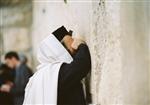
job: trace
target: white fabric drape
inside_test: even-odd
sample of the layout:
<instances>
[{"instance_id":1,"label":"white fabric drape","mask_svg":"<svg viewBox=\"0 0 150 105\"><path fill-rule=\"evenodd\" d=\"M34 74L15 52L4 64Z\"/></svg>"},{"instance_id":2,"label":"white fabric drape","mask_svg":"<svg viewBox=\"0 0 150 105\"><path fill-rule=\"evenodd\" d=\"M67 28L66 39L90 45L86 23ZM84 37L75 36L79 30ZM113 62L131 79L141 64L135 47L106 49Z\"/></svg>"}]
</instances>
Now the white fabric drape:
<instances>
[{"instance_id":1,"label":"white fabric drape","mask_svg":"<svg viewBox=\"0 0 150 105\"><path fill-rule=\"evenodd\" d=\"M42 41L39 47L37 55L38 60L40 63L38 67L37 66L37 71L30 79L26 87L25 92L25 97L23 105L56 105L57 103L57 91L58 77L58 73L61 65L65 62L65 63L69 63L73 60L71 56L68 52L57 39L52 35L50 35Z\"/></svg>"}]
</instances>

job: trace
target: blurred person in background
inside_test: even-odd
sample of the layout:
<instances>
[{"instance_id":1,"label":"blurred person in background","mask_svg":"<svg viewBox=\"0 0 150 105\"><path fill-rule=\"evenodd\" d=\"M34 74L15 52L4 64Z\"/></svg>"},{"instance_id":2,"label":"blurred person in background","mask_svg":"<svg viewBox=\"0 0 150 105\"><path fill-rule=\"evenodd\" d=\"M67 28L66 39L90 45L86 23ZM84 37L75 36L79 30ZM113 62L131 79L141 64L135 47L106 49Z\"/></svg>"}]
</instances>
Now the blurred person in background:
<instances>
[{"instance_id":1,"label":"blurred person in background","mask_svg":"<svg viewBox=\"0 0 150 105\"><path fill-rule=\"evenodd\" d=\"M24 99L25 87L29 79L32 75L31 69L24 63L21 62L17 53L13 51L10 51L12 52L8 52L5 56L5 59L6 63L8 66L9 67L14 70L15 77L14 78L14 85L8 90L6 90L6 91L10 92L13 96L14 105L22 105ZM5 89L3 90L5 91Z\"/></svg>"},{"instance_id":2,"label":"blurred person in background","mask_svg":"<svg viewBox=\"0 0 150 105\"><path fill-rule=\"evenodd\" d=\"M24 54L20 53L19 56L19 60L20 58L21 63L26 64L28 63L28 59L27 58Z\"/></svg>"},{"instance_id":3,"label":"blurred person in background","mask_svg":"<svg viewBox=\"0 0 150 105\"><path fill-rule=\"evenodd\" d=\"M1 64L0 67L0 105L13 105L13 98L11 93L9 93L10 88L13 86L13 82L14 78L12 74L12 70L5 64Z\"/></svg>"},{"instance_id":4,"label":"blurred person in background","mask_svg":"<svg viewBox=\"0 0 150 105\"><path fill-rule=\"evenodd\" d=\"M33 74L33 70L32 72L31 68L28 67L28 63L28 58L22 53L20 53L19 56L20 62L25 65L27 66L29 70L30 74Z\"/></svg>"}]
</instances>

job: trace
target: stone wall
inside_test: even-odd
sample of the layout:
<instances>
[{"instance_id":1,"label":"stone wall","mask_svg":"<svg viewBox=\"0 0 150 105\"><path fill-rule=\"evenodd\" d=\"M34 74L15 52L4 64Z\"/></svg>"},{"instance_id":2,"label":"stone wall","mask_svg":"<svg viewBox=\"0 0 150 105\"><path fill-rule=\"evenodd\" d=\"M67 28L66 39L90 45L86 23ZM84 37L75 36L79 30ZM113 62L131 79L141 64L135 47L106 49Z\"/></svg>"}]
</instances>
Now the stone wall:
<instances>
[{"instance_id":1,"label":"stone wall","mask_svg":"<svg viewBox=\"0 0 150 105\"><path fill-rule=\"evenodd\" d=\"M33 24L32 31L33 29L32 35L33 33L32 39L33 39L34 57L35 59L36 57L37 47L40 41L46 37L47 36L51 34L54 30L62 25L64 25L68 30L70 29L74 31L73 34L80 33L84 36L86 36L86 40L88 44L89 43L90 35L89 35L91 28L90 29L91 15L91 2L73 2L75 1L69 2L68 0L67 5L63 0L59 0L58 2L52 0L48 2L46 2L39 0L35 0L33 3ZM36 63L36 58L35 61Z\"/></svg>"},{"instance_id":2,"label":"stone wall","mask_svg":"<svg viewBox=\"0 0 150 105\"><path fill-rule=\"evenodd\" d=\"M150 81L149 72L150 72L149 63L148 59L149 59L149 34L150 14L149 10L150 2L146 2L147 1L145 0L145 2L130 2L131 3L126 2L122 2L121 5L121 22L120 20L121 26L121 40L122 44L121 47L123 52L122 59L122 82L124 99L124 103L130 104L143 105L149 105L150 103L150 95L149 79Z\"/></svg>"},{"instance_id":3,"label":"stone wall","mask_svg":"<svg viewBox=\"0 0 150 105\"><path fill-rule=\"evenodd\" d=\"M126 105L149 105L150 101L149 94L150 90L149 85L149 71L150 73L148 57L150 53L148 52L149 46L149 18L150 13L149 10L150 3L146 1L138 2L133 0L129 2L130 1L124 1L120 2L114 1L101 0L100 6L95 1L93 4L93 10L94 12L92 22L93 20L93 28L92 33L90 38L91 42L90 44L93 58L92 80L93 98L94 103L105 105L119 104Z\"/></svg>"},{"instance_id":4,"label":"stone wall","mask_svg":"<svg viewBox=\"0 0 150 105\"><path fill-rule=\"evenodd\" d=\"M120 3L114 2L107 2L103 0L101 0L99 4L97 2L93 2L93 9L92 30L93 28L92 33L90 38L91 42L90 44L91 48L92 55L93 60L92 79L92 87L93 99L94 103L100 104L102 105L121 104L122 102L122 95L121 84L122 70L121 68L122 64L121 60L122 54L121 46L121 42L120 37L121 39L120 30Z\"/></svg>"}]
</instances>

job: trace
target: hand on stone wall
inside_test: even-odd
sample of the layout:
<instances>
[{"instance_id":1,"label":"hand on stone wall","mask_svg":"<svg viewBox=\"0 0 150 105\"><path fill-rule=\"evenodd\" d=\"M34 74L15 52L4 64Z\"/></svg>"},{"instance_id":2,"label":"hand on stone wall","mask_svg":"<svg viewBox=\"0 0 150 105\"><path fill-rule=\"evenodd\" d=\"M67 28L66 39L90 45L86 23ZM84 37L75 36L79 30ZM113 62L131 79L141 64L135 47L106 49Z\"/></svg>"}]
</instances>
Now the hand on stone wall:
<instances>
[{"instance_id":1,"label":"hand on stone wall","mask_svg":"<svg viewBox=\"0 0 150 105\"><path fill-rule=\"evenodd\" d=\"M75 37L73 38L74 40L71 46L73 49L77 50L79 45L83 43L84 45L85 41L80 37Z\"/></svg>"}]
</instances>

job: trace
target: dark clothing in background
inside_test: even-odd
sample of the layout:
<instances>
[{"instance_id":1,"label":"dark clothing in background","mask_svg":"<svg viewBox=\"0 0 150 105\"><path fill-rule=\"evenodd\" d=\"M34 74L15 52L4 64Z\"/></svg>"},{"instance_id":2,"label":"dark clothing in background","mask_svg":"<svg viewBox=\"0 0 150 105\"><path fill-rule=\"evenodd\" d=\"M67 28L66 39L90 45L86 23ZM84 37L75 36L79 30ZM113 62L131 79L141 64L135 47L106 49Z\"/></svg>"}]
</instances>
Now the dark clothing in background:
<instances>
[{"instance_id":1,"label":"dark clothing in background","mask_svg":"<svg viewBox=\"0 0 150 105\"><path fill-rule=\"evenodd\" d=\"M0 67L0 86L8 81L13 82L14 78L13 71L8 67L4 64L3 63Z\"/></svg>"},{"instance_id":2,"label":"dark clothing in background","mask_svg":"<svg viewBox=\"0 0 150 105\"><path fill-rule=\"evenodd\" d=\"M14 105L22 105L23 103L25 90L24 90L27 83L29 79L32 75L31 69L25 64L22 64L20 65L16 68L15 73L14 85L11 90L11 94L13 95L14 99Z\"/></svg>"},{"instance_id":3,"label":"dark clothing in background","mask_svg":"<svg viewBox=\"0 0 150 105\"><path fill-rule=\"evenodd\" d=\"M13 78L14 78L12 74L12 70L9 68L4 64L3 63L0 67L0 86L2 86L2 85L7 83L8 82L13 82ZM13 105L13 97L10 93L4 92L0 92L0 105Z\"/></svg>"},{"instance_id":4,"label":"dark clothing in background","mask_svg":"<svg viewBox=\"0 0 150 105\"><path fill-rule=\"evenodd\" d=\"M63 63L61 67L59 72L58 83L58 94L57 105L86 105L86 101L84 95L84 93L81 81L84 77L86 77L88 73L91 69L91 62L90 53L88 48L87 45L83 44L81 44L78 49L76 54L75 54L73 58L74 60L69 64Z\"/></svg>"},{"instance_id":5,"label":"dark clothing in background","mask_svg":"<svg viewBox=\"0 0 150 105\"><path fill-rule=\"evenodd\" d=\"M0 92L0 105L13 105L13 96L9 93L4 92Z\"/></svg>"}]
</instances>

